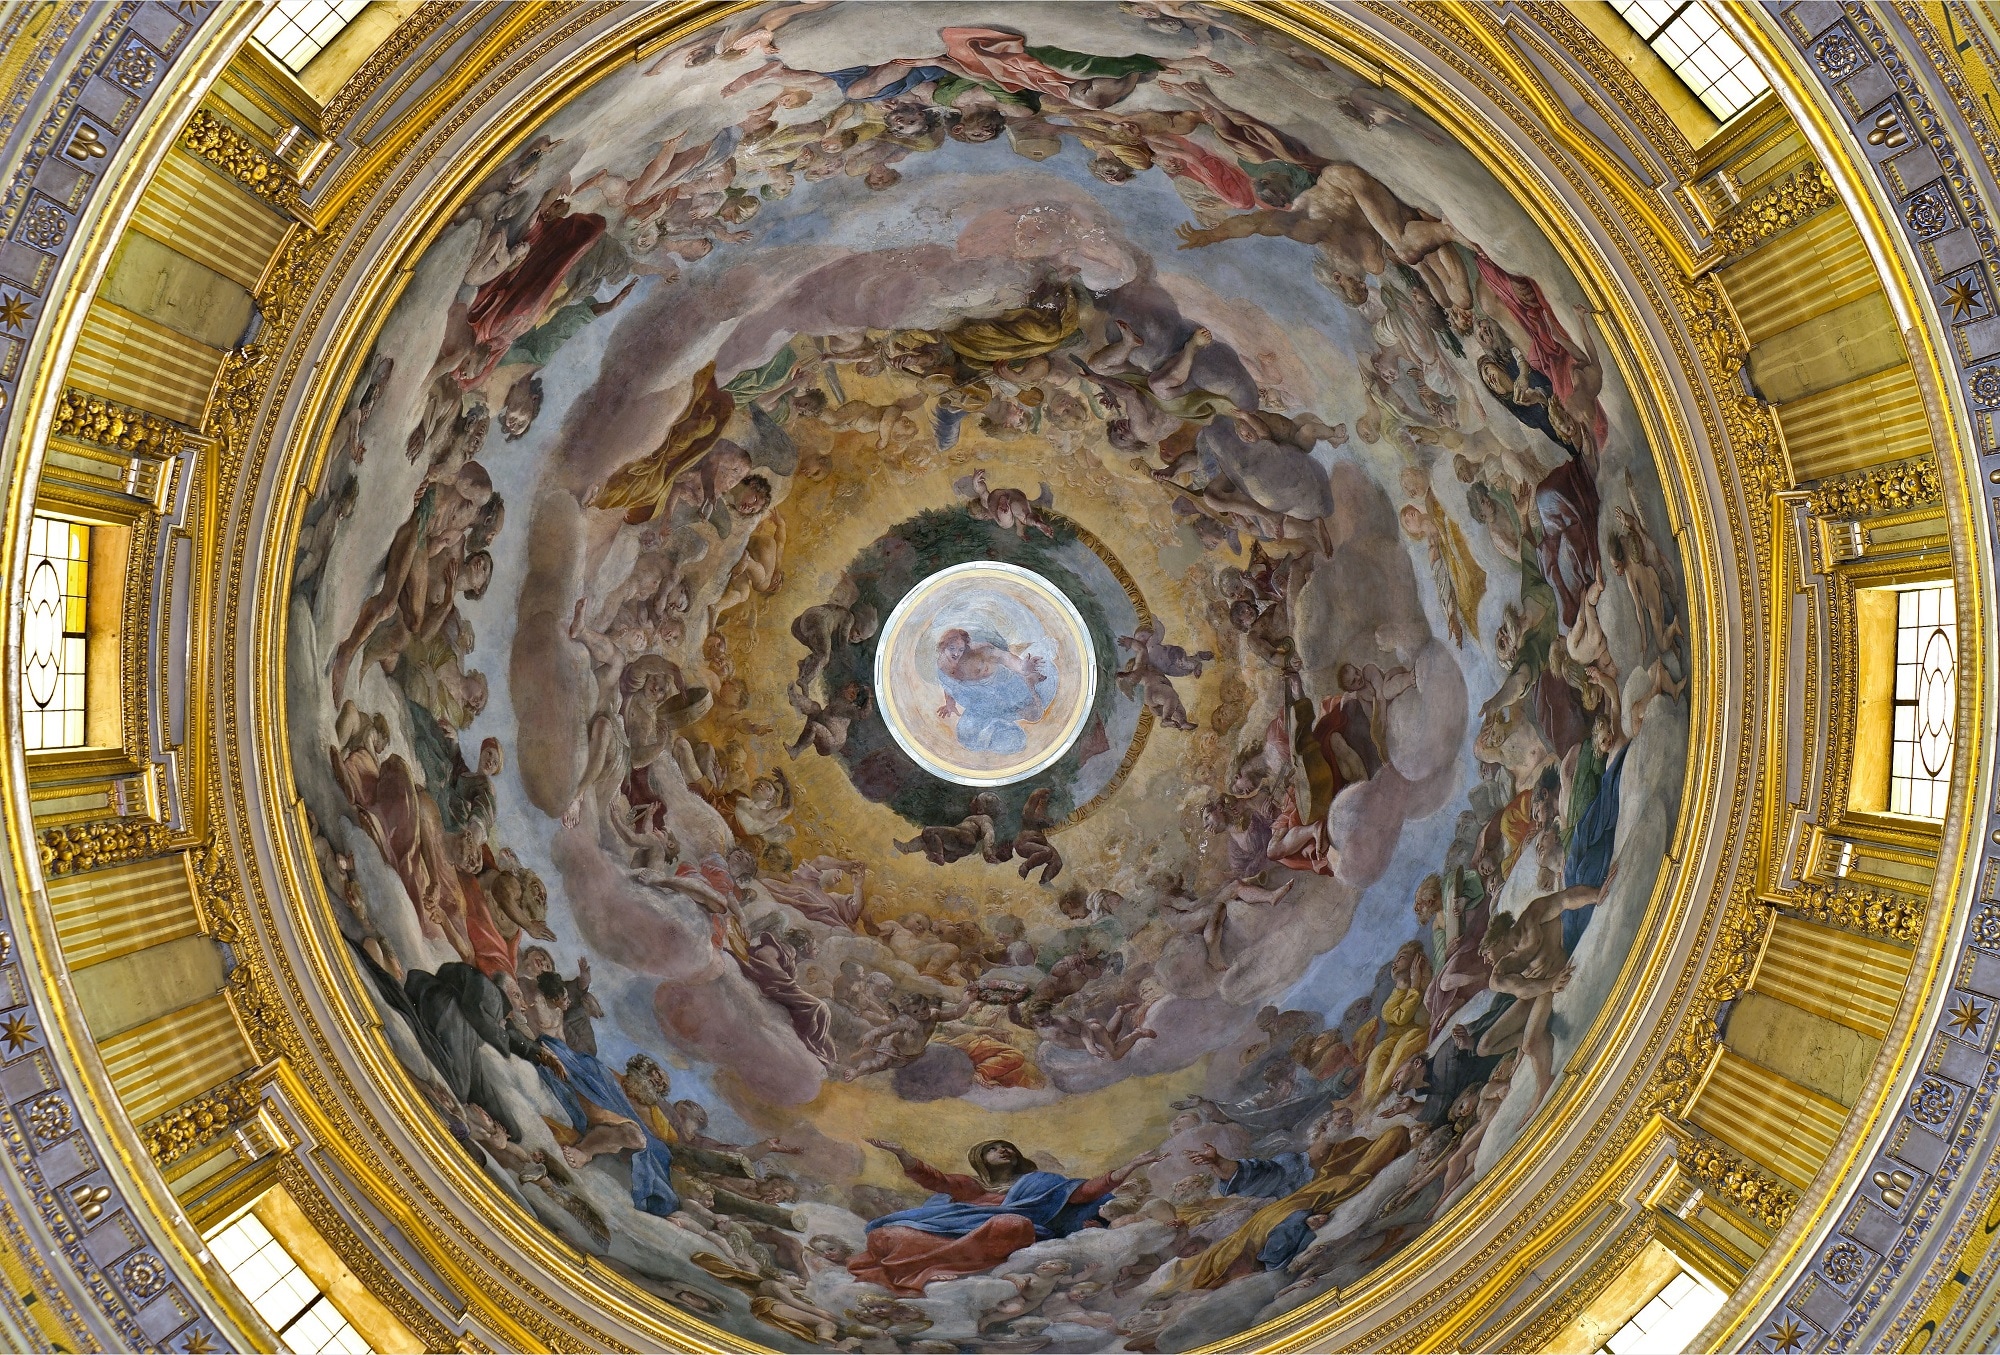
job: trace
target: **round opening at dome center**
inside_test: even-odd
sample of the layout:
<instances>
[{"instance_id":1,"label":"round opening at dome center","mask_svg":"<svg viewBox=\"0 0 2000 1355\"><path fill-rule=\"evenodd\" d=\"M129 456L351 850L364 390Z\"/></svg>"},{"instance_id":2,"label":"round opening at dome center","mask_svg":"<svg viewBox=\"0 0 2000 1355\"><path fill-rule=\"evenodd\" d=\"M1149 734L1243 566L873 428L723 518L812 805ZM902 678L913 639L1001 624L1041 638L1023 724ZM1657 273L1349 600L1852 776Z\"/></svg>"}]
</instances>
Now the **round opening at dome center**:
<instances>
[{"instance_id":1,"label":"round opening at dome center","mask_svg":"<svg viewBox=\"0 0 2000 1355\"><path fill-rule=\"evenodd\" d=\"M943 569L916 586L895 607L882 631L875 656L875 684L884 723L899 746L924 769L945 780L968 786L1001 786L1032 776L1060 759L1077 739L1090 713L1096 680L1096 653L1079 610L1063 592L1032 570L1001 562L975 561Z\"/></svg>"}]
</instances>

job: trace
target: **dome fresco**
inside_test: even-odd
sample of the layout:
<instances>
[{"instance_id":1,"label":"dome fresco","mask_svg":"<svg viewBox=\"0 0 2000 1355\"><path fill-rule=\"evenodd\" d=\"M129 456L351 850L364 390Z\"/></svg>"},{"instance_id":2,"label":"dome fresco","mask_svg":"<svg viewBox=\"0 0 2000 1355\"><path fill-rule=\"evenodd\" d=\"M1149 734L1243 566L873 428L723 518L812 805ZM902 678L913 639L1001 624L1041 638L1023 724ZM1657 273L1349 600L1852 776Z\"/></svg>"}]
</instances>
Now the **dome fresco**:
<instances>
[{"instance_id":1,"label":"dome fresco","mask_svg":"<svg viewBox=\"0 0 2000 1355\"><path fill-rule=\"evenodd\" d=\"M749 10L575 92L475 186L419 258L351 389L301 538L285 639L292 764L330 901L396 1056L462 1148L542 1224L689 1315L775 1348L1177 1350L1217 1341L1358 1283L1452 1209L1525 1132L1601 1013L1640 932L1683 792L1689 667L1680 566L1651 448L1580 285L1510 194L1452 135L1404 102L1253 20L1186 5L785 4Z\"/></svg>"}]
</instances>

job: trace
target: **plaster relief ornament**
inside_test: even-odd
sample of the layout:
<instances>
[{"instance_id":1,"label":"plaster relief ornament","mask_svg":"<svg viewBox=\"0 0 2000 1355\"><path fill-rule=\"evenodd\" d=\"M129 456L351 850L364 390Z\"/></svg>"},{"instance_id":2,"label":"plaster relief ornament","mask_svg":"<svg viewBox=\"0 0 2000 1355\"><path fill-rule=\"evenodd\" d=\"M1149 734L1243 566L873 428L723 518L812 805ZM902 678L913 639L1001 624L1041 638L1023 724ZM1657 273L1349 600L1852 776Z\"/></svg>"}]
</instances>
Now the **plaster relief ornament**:
<instances>
[{"instance_id":1,"label":"plaster relief ornament","mask_svg":"<svg viewBox=\"0 0 2000 1355\"><path fill-rule=\"evenodd\" d=\"M1478 159L1410 103L1240 15L1200 5L756 5L569 92L437 222L345 386L318 495L303 511L283 642L291 766L324 902L394 1058L464 1151L549 1230L735 1342L788 1349L1187 1350L1361 1287L1545 1126L1636 945L1683 797L1692 670L1684 568L1645 428L1561 251Z\"/></svg>"}]
</instances>

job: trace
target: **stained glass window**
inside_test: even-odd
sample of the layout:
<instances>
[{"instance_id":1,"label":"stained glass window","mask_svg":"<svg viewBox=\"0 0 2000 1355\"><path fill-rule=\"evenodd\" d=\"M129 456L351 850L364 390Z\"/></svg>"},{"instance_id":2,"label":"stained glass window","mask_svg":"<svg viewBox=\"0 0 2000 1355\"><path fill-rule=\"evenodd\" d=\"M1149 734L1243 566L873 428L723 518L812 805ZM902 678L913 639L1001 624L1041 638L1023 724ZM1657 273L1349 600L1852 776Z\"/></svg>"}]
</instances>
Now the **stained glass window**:
<instances>
[{"instance_id":1,"label":"stained glass window","mask_svg":"<svg viewBox=\"0 0 2000 1355\"><path fill-rule=\"evenodd\" d=\"M211 1252L260 1316L278 1333L284 1350L296 1355L373 1355L366 1342L255 1215L250 1213L208 1237Z\"/></svg>"},{"instance_id":2,"label":"stained glass window","mask_svg":"<svg viewBox=\"0 0 2000 1355\"><path fill-rule=\"evenodd\" d=\"M1908 589L1898 593L1889 808L1894 813L1932 819L1943 818L1951 777L1956 707L1956 662L1955 590L1949 583Z\"/></svg>"},{"instance_id":3,"label":"stained glass window","mask_svg":"<svg viewBox=\"0 0 2000 1355\"><path fill-rule=\"evenodd\" d=\"M1699 0L1612 0L1616 9L1718 118L1727 121L1768 89L1768 83L1744 49L1734 40Z\"/></svg>"},{"instance_id":4,"label":"stained glass window","mask_svg":"<svg viewBox=\"0 0 2000 1355\"><path fill-rule=\"evenodd\" d=\"M27 750L78 747L86 742L86 628L91 529L83 524L37 514L31 521L22 656L23 738Z\"/></svg>"},{"instance_id":5,"label":"stained glass window","mask_svg":"<svg viewBox=\"0 0 2000 1355\"><path fill-rule=\"evenodd\" d=\"M253 35L270 53L295 73L300 72L366 7L367 0L278 0L258 25Z\"/></svg>"}]
</instances>

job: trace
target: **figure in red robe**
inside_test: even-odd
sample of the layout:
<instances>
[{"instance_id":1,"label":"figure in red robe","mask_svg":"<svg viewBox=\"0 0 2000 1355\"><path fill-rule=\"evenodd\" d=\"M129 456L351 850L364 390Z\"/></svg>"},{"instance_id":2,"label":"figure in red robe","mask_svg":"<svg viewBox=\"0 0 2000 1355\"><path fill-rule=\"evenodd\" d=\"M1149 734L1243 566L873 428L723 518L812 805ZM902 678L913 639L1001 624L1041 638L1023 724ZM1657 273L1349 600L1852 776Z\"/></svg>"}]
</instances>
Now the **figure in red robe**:
<instances>
[{"instance_id":1,"label":"figure in red robe","mask_svg":"<svg viewBox=\"0 0 2000 1355\"><path fill-rule=\"evenodd\" d=\"M1158 1160L1159 1154L1145 1155L1113 1171L1084 1181L1040 1170L1010 1141L989 1139L973 1147L968 1155L973 1175L946 1173L922 1161L898 1144L870 1138L869 1143L893 1154L907 1177L935 1192L927 1204L874 1219L868 1226L867 1250L849 1262L848 1269L860 1281L882 1285L899 1295L920 1295L928 1284L986 1271L1034 1242L1069 1235L1087 1227L1104 1226L1096 1213L1105 1199L1135 1171Z\"/></svg>"},{"instance_id":2,"label":"figure in red robe","mask_svg":"<svg viewBox=\"0 0 2000 1355\"><path fill-rule=\"evenodd\" d=\"M568 213L566 200L558 199L540 213L526 234L527 253L517 264L480 286L465 314L481 353L473 374L459 378L467 389L483 379L517 340L533 330L571 268L606 232L606 218L596 213Z\"/></svg>"}]
</instances>

